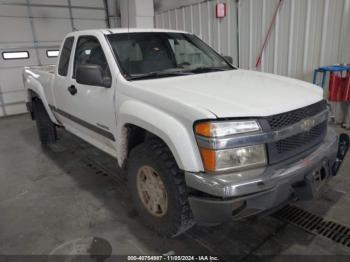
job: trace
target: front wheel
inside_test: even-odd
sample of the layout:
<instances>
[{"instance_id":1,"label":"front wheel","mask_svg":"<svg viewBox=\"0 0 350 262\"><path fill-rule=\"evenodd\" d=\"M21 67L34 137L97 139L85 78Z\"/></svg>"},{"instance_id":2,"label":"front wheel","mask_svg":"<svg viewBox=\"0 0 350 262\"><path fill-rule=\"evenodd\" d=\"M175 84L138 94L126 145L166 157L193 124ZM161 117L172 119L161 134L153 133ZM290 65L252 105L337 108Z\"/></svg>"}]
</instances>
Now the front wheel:
<instances>
[{"instance_id":1,"label":"front wheel","mask_svg":"<svg viewBox=\"0 0 350 262\"><path fill-rule=\"evenodd\" d=\"M173 237L182 233L194 225L192 213L187 198L187 188L184 179L183 173L178 167L175 160L167 146L160 139L152 139L138 146L132 150L128 164L128 183L135 207L139 215L143 222L159 234L168 237Z\"/></svg>"}]
</instances>

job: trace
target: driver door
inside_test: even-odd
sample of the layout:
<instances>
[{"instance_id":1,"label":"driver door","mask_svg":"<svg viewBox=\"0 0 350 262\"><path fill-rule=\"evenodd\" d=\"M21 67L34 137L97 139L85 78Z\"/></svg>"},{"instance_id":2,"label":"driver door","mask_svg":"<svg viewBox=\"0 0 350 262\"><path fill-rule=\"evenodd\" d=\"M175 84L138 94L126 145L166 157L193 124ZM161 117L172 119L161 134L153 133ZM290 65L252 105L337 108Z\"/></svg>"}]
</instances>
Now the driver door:
<instances>
[{"instance_id":1,"label":"driver door","mask_svg":"<svg viewBox=\"0 0 350 262\"><path fill-rule=\"evenodd\" d=\"M59 107L58 112L63 123L67 130L78 136L108 153L114 156L116 155L115 148L116 120L114 98L115 92L115 82L110 71L110 66L106 58L105 51L97 37L91 35L85 36L83 35L78 37L74 56L73 60L71 74L67 82L68 86L60 90L62 98ZM103 86L91 85L79 83L76 78L77 67L84 65L97 65L101 67L104 78L110 78L111 85L107 87Z\"/></svg>"}]
</instances>

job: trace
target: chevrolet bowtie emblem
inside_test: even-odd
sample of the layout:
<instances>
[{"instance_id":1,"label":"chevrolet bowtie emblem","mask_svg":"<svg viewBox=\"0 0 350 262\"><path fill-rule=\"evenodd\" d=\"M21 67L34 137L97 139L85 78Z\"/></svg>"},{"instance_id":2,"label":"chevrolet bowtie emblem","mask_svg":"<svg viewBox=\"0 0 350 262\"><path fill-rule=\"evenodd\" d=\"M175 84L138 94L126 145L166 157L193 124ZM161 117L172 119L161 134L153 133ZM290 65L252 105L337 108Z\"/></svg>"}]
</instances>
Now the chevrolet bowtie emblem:
<instances>
[{"instance_id":1,"label":"chevrolet bowtie emblem","mask_svg":"<svg viewBox=\"0 0 350 262\"><path fill-rule=\"evenodd\" d=\"M315 125L315 120L313 119L304 119L301 124L301 129L306 132L311 130Z\"/></svg>"}]
</instances>

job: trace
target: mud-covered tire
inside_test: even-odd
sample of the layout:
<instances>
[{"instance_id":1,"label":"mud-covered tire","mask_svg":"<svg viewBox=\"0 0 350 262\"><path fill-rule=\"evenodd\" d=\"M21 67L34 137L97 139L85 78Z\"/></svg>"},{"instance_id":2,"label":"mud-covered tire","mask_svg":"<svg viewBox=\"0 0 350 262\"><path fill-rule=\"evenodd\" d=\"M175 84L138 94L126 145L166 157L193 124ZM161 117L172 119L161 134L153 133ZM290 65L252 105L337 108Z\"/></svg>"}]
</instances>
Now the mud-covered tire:
<instances>
[{"instance_id":1,"label":"mud-covered tire","mask_svg":"<svg viewBox=\"0 0 350 262\"><path fill-rule=\"evenodd\" d=\"M128 162L128 184L135 208L142 222L161 236L170 237L174 237L186 231L194 225L193 217L188 200L188 191L185 182L183 172L179 169L175 160L169 148L159 139L151 139L134 148L131 152ZM147 209L140 198L137 185L137 176L139 169L146 165L152 167L158 173L165 188L167 196L167 210L163 216L159 217L152 215Z\"/></svg>"},{"instance_id":2,"label":"mud-covered tire","mask_svg":"<svg viewBox=\"0 0 350 262\"><path fill-rule=\"evenodd\" d=\"M57 139L57 135L56 128L55 124L51 121L49 116L41 100L39 99L34 99L32 102L34 117L36 121L36 124L40 141L41 141L41 144L46 145L55 143Z\"/></svg>"}]
</instances>

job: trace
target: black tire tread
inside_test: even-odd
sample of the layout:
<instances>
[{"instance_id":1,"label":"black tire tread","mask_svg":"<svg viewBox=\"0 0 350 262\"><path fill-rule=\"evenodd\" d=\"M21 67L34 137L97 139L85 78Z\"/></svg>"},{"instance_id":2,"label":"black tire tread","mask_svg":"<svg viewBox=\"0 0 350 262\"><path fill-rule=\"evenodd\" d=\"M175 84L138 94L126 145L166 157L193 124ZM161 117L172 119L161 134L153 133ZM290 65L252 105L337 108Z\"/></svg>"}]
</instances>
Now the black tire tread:
<instances>
[{"instance_id":1,"label":"black tire tread","mask_svg":"<svg viewBox=\"0 0 350 262\"><path fill-rule=\"evenodd\" d=\"M41 100L36 98L32 101L33 105L33 109L34 115L36 122L39 138L42 144L44 145L53 144L56 142L57 138L56 126L55 125L51 120Z\"/></svg>"}]
</instances>

